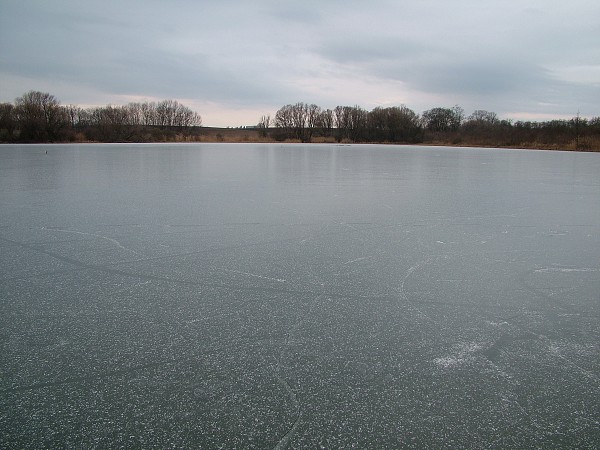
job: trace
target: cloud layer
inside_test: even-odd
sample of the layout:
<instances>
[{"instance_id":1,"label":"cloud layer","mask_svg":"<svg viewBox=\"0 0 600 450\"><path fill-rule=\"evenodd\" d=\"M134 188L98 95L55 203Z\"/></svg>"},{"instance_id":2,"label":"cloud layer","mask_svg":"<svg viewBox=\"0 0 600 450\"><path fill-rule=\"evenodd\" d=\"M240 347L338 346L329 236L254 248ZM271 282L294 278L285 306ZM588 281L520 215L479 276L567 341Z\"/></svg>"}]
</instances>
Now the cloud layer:
<instances>
[{"instance_id":1,"label":"cloud layer","mask_svg":"<svg viewBox=\"0 0 600 450\"><path fill-rule=\"evenodd\" d=\"M305 101L331 108L339 104L358 104L366 108L404 103L419 112L433 107L459 104L467 110L488 109L508 118L572 116L579 111L586 116L600 116L600 26L600 2L575 0L568 3L551 0L490 0L485 2L470 0L374 1L340 1L223 0L219 2L183 0L168 2L150 0L87 2L67 0L61 2L4 0L0 24L0 101L13 101L15 97L31 89L50 91L64 103L87 104L125 103L132 100L174 98L198 110L207 125L235 126L255 123L261 114L271 113L286 103Z\"/></svg>"}]
</instances>

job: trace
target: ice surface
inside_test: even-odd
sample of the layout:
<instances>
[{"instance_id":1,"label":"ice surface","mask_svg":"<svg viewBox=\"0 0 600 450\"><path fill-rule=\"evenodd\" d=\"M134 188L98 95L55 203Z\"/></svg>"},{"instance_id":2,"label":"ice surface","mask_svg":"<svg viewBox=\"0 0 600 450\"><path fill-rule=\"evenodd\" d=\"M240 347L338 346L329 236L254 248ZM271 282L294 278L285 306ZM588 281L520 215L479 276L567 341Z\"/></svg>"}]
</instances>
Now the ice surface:
<instances>
[{"instance_id":1,"label":"ice surface","mask_svg":"<svg viewBox=\"0 0 600 450\"><path fill-rule=\"evenodd\" d=\"M562 152L382 146L274 145L56 145L45 155L45 146L0 146L0 448L56 447L324 448L461 448L596 448L600 441L600 155Z\"/></svg>"}]
</instances>

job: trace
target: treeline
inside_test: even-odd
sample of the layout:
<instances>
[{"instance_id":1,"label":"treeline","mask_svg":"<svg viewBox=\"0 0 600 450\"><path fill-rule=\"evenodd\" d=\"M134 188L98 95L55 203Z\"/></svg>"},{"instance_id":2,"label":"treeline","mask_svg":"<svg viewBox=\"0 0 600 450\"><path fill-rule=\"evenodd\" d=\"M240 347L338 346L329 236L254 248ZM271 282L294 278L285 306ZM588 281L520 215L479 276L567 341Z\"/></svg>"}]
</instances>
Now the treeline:
<instances>
[{"instance_id":1,"label":"treeline","mask_svg":"<svg viewBox=\"0 0 600 450\"><path fill-rule=\"evenodd\" d=\"M122 106L107 105L102 107L84 108L72 105L62 105L52 94L36 91L30 91L15 100L14 104L8 103L0 103L0 142L58 142L81 141L119 142L169 141L179 140L183 137L195 135L195 129L202 125L201 116L187 107L174 100L166 100L159 102L130 103Z\"/></svg>"},{"instance_id":2,"label":"treeline","mask_svg":"<svg viewBox=\"0 0 600 450\"><path fill-rule=\"evenodd\" d=\"M586 150L600 150L600 116L589 120L578 115L570 120L554 120L543 122L500 120L494 112L479 109L467 116L461 107L437 107L418 114L406 106L380 107L368 111L358 106L338 106L333 109L324 109L314 104L297 103L283 106L276 113L274 118L262 116L257 126L262 136L269 136L278 141L293 140L304 142L334 140L340 142L370 142L417 143L537 148L556 148Z\"/></svg>"},{"instance_id":3,"label":"treeline","mask_svg":"<svg viewBox=\"0 0 600 450\"><path fill-rule=\"evenodd\" d=\"M345 140L355 142L369 141L384 142L403 142L414 143L423 141L423 131L418 115L405 106L385 108L376 108L369 112L358 106L338 106L333 109L323 109L313 104L298 103L294 105L286 105L276 112L271 133L272 137L276 140L296 139L305 142L309 142L315 137L333 137L339 141ZM259 130L268 130L270 123L270 116L263 116L258 125Z\"/></svg>"},{"instance_id":4,"label":"treeline","mask_svg":"<svg viewBox=\"0 0 600 450\"><path fill-rule=\"evenodd\" d=\"M406 106L378 107L368 111L358 106L338 106L332 109L323 109L317 105L300 103L286 105L279 109L273 119L268 115L261 118L255 130L245 129L243 134L234 138L240 141L265 141L338 142L419 143L431 144L563 149L600 151L600 116L588 120L578 115L568 120L554 120L542 122L502 120L493 112L479 109L467 116L461 107L436 107L418 114ZM72 105L62 105L52 94L36 91L31 91L15 99L14 103L0 103L0 142L159 142L211 140L211 136L205 133L200 115L174 100L155 102L134 102L126 105L83 108ZM223 140L224 128L222 133L217 132L215 140Z\"/></svg>"}]
</instances>

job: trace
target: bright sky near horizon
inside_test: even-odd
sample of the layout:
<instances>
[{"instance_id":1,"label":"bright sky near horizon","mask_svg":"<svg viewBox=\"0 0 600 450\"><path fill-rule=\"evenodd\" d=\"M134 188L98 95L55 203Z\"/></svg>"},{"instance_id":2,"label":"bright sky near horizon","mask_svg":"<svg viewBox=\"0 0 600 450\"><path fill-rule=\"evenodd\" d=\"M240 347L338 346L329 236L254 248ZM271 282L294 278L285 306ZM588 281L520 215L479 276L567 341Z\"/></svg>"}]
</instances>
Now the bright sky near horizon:
<instances>
[{"instance_id":1,"label":"bright sky near horizon","mask_svg":"<svg viewBox=\"0 0 600 450\"><path fill-rule=\"evenodd\" d=\"M541 119L600 116L600 0L369 0L311 0L297 1L275 0L176 0L168 2L160 0L92 1L0 0L0 102L10 102L30 89L53 93L62 103L85 106L127 103L131 101L175 99L201 114L205 126L235 126L256 124L262 114L272 114L284 104L304 102L331 109L338 105L359 105L366 109L404 104L418 113L434 107L460 105L468 115L477 108L495 112L504 119Z\"/></svg>"}]
</instances>

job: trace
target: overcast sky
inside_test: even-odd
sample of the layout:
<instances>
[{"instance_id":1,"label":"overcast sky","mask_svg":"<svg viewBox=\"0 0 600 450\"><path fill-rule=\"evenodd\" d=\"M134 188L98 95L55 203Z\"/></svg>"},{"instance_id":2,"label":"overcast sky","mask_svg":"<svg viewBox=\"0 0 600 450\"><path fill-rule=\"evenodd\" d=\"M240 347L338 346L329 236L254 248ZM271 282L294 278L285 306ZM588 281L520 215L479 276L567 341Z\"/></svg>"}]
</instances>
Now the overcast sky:
<instances>
[{"instance_id":1,"label":"overcast sky","mask_svg":"<svg viewBox=\"0 0 600 450\"><path fill-rule=\"evenodd\" d=\"M0 101L9 102L31 89L52 93L64 104L92 105L123 104L131 101L175 99L201 114L205 126L255 125L262 114L274 114L281 106L302 101L330 109L338 105L359 105L367 109L404 104L419 113L432 107L461 105L469 115L475 108L497 112L502 118L529 119L570 118L579 112L586 117L600 116L600 0L313 0L295 1L277 0L97 0L0 0Z\"/></svg>"}]
</instances>

